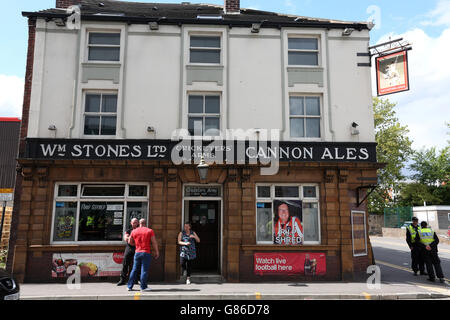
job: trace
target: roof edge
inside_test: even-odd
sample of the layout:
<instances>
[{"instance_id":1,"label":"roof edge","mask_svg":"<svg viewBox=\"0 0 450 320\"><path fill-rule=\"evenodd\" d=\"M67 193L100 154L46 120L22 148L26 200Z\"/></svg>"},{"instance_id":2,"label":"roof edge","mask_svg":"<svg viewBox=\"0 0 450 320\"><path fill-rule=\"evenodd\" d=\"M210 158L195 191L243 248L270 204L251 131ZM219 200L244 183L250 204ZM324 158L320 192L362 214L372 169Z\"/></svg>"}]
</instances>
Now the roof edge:
<instances>
[{"instance_id":1,"label":"roof edge","mask_svg":"<svg viewBox=\"0 0 450 320\"><path fill-rule=\"evenodd\" d=\"M252 23L260 23L260 20L249 21L239 20L210 20L206 19L202 20L187 18L167 18L162 20L158 17L148 18L144 17L122 16L102 16L87 14L81 14L82 20L93 21L125 22L129 24L144 24L155 21L161 24L167 24L171 25L176 24L198 24L244 26L251 26ZM334 29L353 28L360 31L365 29L370 31L369 22L338 22L316 21L303 21L281 22L273 22L267 21L260 26L263 28L300 27L312 27ZM59 18L67 18L70 14L62 13L36 12L27 12L22 12L22 16L29 18L44 18L48 19Z\"/></svg>"}]
</instances>

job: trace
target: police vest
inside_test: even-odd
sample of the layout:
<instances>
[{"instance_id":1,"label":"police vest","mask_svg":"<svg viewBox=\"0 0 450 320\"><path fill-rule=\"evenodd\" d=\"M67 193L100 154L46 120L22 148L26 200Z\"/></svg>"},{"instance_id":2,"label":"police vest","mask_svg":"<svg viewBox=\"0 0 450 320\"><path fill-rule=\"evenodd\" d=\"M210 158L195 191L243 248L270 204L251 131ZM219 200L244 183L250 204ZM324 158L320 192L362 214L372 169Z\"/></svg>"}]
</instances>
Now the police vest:
<instances>
[{"instance_id":1,"label":"police vest","mask_svg":"<svg viewBox=\"0 0 450 320\"><path fill-rule=\"evenodd\" d=\"M423 229L419 229L418 231L420 238L420 242L425 245L427 245L431 244L434 240L434 231L430 228L421 228Z\"/></svg>"},{"instance_id":2,"label":"police vest","mask_svg":"<svg viewBox=\"0 0 450 320\"><path fill-rule=\"evenodd\" d=\"M411 235L411 239L413 243L414 242L417 234L416 229L412 226L414 225L409 225L408 228ZM421 230L421 228L422 227L418 226L417 230Z\"/></svg>"}]
</instances>

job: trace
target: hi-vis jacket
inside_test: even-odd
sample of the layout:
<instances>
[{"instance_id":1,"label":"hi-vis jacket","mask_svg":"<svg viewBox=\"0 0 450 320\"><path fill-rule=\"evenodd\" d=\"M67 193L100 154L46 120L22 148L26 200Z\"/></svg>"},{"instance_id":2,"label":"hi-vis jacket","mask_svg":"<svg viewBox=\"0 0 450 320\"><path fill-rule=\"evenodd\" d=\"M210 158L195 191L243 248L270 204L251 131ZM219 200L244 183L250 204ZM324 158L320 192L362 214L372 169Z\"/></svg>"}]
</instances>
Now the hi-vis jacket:
<instances>
[{"instance_id":1,"label":"hi-vis jacket","mask_svg":"<svg viewBox=\"0 0 450 320\"><path fill-rule=\"evenodd\" d=\"M420 238L420 242L425 245L430 245L433 241L434 243L434 231L430 228L422 228L418 230L418 233Z\"/></svg>"},{"instance_id":2,"label":"hi-vis jacket","mask_svg":"<svg viewBox=\"0 0 450 320\"><path fill-rule=\"evenodd\" d=\"M291 244L299 244L303 243L303 229L300 220L295 216L283 226L280 220L276 223L275 228L275 243L288 245Z\"/></svg>"}]
</instances>

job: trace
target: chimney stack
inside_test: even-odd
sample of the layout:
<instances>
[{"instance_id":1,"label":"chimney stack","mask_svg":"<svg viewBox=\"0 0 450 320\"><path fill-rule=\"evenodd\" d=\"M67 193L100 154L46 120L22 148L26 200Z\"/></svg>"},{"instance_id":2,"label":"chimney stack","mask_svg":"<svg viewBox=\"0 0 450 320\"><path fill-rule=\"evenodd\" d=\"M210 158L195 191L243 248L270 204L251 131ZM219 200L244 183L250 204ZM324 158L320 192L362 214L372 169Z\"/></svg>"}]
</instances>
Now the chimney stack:
<instances>
[{"instance_id":1,"label":"chimney stack","mask_svg":"<svg viewBox=\"0 0 450 320\"><path fill-rule=\"evenodd\" d=\"M225 0L225 13L230 14L239 14L240 12L240 0Z\"/></svg>"},{"instance_id":2,"label":"chimney stack","mask_svg":"<svg viewBox=\"0 0 450 320\"><path fill-rule=\"evenodd\" d=\"M71 6L80 4L81 0L56 0L56 8L60 8L65 9L70 7Z\"/></svg>"}]
</instances>

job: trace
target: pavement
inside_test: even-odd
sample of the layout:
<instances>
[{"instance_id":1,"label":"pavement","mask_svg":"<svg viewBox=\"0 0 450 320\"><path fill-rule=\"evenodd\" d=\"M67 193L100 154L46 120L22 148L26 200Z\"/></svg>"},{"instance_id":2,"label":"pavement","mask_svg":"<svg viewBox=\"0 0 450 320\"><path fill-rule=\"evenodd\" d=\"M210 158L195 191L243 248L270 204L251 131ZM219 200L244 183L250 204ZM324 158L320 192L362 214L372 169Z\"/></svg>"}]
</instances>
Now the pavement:
<instances>
[{"instance_id":1,"label":"pavement","mask_svg":"<svg viewBox=\"0 0 450 320\"><path fill-rule=\"evenodd\" d=\"M433 283L426 280L426 276L413 276L409 266L410 260L410 253L404 239L392 238L370 237L377 265L380 269L379 287L373 287L373 282L369 280L369 285L365 282L322 282L300 283L293 282L279 283L193 283L189 285L178 283L150 283L151 292L140 292L139 286L135 286L135 291L128 292L126 286L117 286L113 283L81 283L79 288L70 288L65 284L21 284L21 299L26 300L316 300L379 300L450 299L450 287L448 279L450 275L450 245L439 245L439 253L446 281L444 284L437 282ZM368 278L373 274L369 273Z\"/></svg>"}]
</instances>

